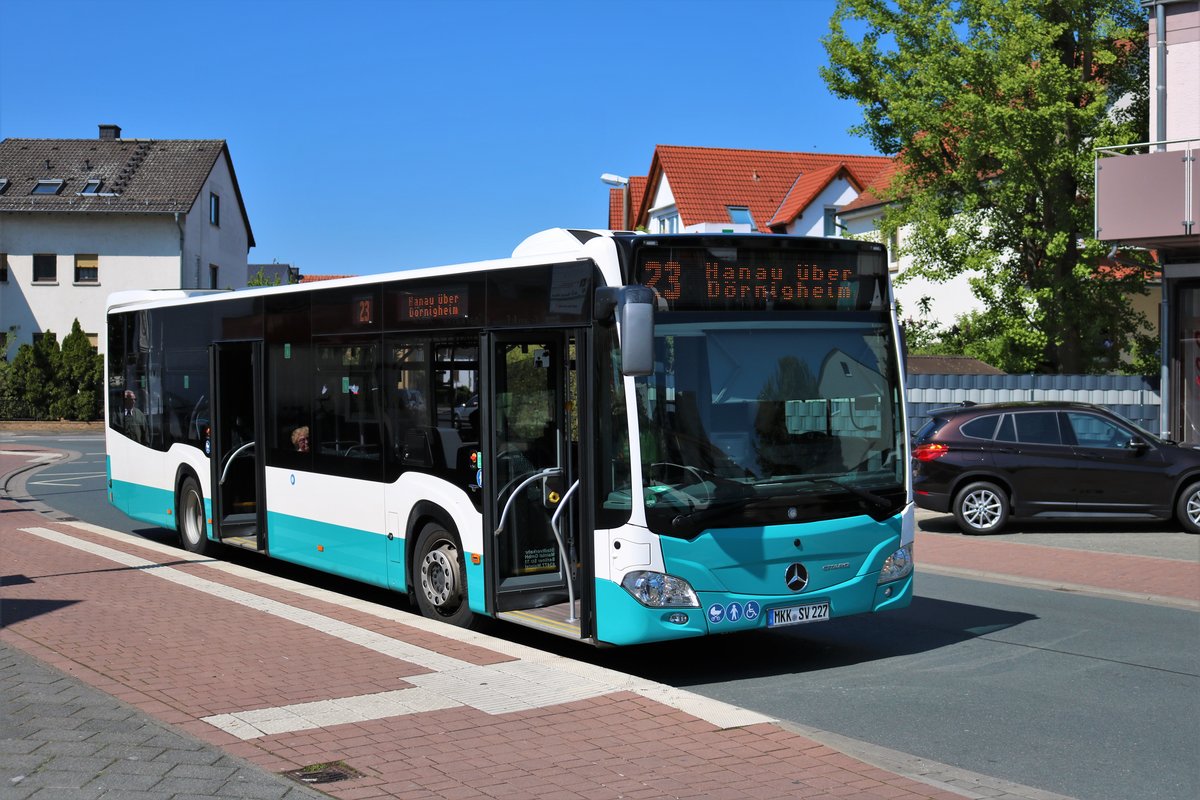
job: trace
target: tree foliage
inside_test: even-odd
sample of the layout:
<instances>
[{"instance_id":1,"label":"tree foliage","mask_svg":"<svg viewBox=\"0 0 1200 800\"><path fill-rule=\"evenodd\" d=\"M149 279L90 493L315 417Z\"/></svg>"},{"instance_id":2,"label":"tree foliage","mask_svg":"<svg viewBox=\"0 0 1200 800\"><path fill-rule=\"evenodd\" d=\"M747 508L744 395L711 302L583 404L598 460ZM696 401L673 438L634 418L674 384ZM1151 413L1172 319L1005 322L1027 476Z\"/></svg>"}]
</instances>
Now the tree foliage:
<instances>
[{"instance_id":1,"label":"tree foliage","mask_svg":"<svg viewBox=\"0 0 1200 800\"><path fill-rule=\"evenodd\" d=\"M987 360L1009 372L1094 372L1115 369L1115 354L1153 350L1148 321L1130 305L1129 295L1146 291L1144 269L1102 269L1106 246L1092 238L1094 147L1140 141L1147 127L1147 24L1137 0L840 0L823 43L830 61L821 74L834 95L859 102L864 120L851 131L867 137L880 152L898 157L899 169L881 195L890 202L881 224L884 236L905 229L903 251L914 263L906 274L944 282L966 272L983 311L959 322L959 336L991 354Z\"/></svg>"},{"instance_id":2,"label":"tree foliage","mask_svg":"<svg viewBox=\"0 0 1200 800\"><path fill-rule=\"evenodd\" d=\"M46 331L32 344L21 344L11 362L0 362L0 419L69 420L91 420L100 418L102 403L102 382L103 358L93 350L79 323L76 319L60 349L55 332Z\"/></svg>"}]
</instances>

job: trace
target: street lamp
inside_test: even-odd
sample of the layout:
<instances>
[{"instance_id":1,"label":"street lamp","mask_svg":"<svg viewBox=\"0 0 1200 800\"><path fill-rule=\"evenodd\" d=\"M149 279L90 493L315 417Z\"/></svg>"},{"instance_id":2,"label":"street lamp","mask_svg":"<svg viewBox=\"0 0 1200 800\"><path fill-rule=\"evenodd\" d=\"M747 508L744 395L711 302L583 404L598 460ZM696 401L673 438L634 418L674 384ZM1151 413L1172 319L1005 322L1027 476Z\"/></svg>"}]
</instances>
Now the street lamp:
<instances>
[{"instance_id":1,"label":"street lamp","mask_svg":"<svg viewBox=\"0 0 1200 800\"><path fill-rule=\"evenodd\" d=\"M629 178L610 173L605 173L600 176L601 181L608 185L620 187L622 190L622 230L629 230L629 209L630 199Z\"/></svg>"}]
</instances>

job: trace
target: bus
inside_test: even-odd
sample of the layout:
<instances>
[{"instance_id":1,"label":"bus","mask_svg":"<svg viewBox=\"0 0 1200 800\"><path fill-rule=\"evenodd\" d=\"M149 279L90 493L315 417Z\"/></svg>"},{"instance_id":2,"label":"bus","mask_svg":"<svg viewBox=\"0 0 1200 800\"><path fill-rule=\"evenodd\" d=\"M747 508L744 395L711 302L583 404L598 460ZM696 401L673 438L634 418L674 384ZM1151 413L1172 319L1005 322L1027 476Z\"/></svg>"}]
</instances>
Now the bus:
<instances>
[{"instance_id":1,"label":"bus","mask_svg":"<svg viewBox=\"0 0 1200 800\"><path fill-rule=\"evenodd\" d=\"M233 292L171 290L117 293L108 300L106 348L107 477L110 502L134 519L178 531L183 548L204 555L235 547L401 592L422 615L464 627L501 619L596 645L625 645L813 623L906 606L912 596L914 523L900 339L884 247L871 242L765 234L672 234L553 229L526 238L507 259Z\"/></svg>"}]
</instances>

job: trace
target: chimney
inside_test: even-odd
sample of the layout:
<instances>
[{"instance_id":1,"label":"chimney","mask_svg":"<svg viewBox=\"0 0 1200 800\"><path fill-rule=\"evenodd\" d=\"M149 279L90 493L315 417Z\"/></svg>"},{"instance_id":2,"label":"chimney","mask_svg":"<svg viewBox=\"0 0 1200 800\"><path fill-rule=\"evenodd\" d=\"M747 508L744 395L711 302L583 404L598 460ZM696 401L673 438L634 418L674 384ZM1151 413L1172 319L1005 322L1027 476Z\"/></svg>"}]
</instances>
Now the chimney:
<instances>
[{"instance_id":1,"label":"chimney","mask_svg":"<svg viewBox=\"0 0 1200 800\"><path fill-rule=\"evenodd\" d=\"M118 140L121 136L121 129L119 126L112 124L99 124L99 140Z\"/></svg>"}]
</instances>

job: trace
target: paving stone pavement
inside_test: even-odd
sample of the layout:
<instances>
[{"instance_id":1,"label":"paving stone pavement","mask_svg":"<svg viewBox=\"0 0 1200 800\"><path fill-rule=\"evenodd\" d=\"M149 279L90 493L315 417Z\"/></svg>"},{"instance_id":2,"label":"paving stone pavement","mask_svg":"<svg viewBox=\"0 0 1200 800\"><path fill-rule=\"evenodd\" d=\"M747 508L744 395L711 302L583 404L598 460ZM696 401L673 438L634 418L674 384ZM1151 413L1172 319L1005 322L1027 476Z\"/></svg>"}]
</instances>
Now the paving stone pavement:
<instances>
[{"instance_id":1,"label":"paving stone pavement","mask_svg":"<svg viewBox=\"0 0 1200 800\"><path fill-rule=\"evenodd\" d=\"M222 800L314 800L327 797L291 780L266 771L156 721L136 709L0 642L0 800L196 800L201 797Z\"/></svg>"},{"instance_id":2,"label":"paving stone pavement","mask_svg":"<svg viewBox=\"0 0 1200 800\"><path fill-rule=\"evenodd\" d=\"M547 661L505 641L468 636L421 618L353 603L326 591L261 576L160 544L41 513L0 494L0 578L5 576L0 611L0 800L259 798L505 798L658 798L835 797L1053 800L1057 795L929 763L914 766L914 757L766 719L742 719L739 710L705 708L686 693L588 669L569 660ZM1060 556L1051 575L1018 544L986 543L986 558L973 560L960 538L921 536L918 545L948 570L982 574L980 567L1069 586L1088 577L1101 590L1124 596L1162 572L1161 560L1104 557L1110 573L1097 582L1094 557ZM344 757L366 774L316 790L280 776L282 771ZM1198 587L1196 564L1183 564L1168 601L1194 605ZM515 696L544 702L496 704L502 680L523 687ZM0 488L7 470L26 467L31 455L0 453ZM179 663L205 667L181 678ZM94 611L121 607L121 619Z\"/></svg>"}]
</instances>

